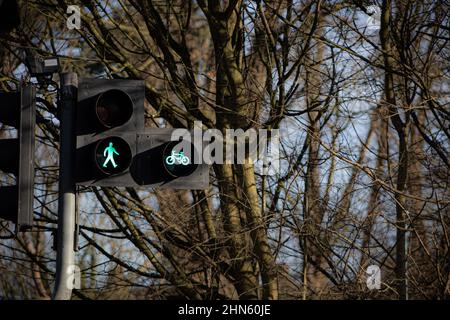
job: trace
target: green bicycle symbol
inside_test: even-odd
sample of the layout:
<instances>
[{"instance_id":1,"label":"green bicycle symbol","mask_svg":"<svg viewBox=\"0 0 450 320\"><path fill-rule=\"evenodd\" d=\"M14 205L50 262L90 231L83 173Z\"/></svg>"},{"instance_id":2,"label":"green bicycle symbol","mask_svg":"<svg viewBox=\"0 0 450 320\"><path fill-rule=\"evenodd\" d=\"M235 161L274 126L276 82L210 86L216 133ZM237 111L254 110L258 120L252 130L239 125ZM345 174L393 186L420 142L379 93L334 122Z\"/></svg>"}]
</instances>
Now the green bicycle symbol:
<instances>
[{"instance_id":1,"label":"green bicycle symbol","mask_svg":"<svg viewBox=\"0 0 450 320\"><path fill-rule=\"evenodd\" d=\"M181 151L177 153L176 151L172 150L171 155L166 158L166 162L168 165L172 165L176 163L178 164L187 165L190 163L189 158L186 156L185 156L183 151Z\"/></svg>"}]
</instances>

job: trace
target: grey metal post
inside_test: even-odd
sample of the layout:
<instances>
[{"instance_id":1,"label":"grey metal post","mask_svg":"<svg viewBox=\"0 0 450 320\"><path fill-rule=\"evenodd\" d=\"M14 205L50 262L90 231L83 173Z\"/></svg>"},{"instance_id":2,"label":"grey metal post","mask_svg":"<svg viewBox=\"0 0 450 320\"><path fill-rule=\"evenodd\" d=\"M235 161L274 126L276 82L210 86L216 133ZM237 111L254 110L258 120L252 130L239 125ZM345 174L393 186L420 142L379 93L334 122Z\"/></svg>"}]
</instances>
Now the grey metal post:
<instances>
[{"instance_id":1,"label":"grey metal post","mask_svg":"<svg viewBox=\"0 0 450 320\"><path fill-rule=\"evenodd\" d=\"M76 110L77 98L78 78L76 73L65 73L61 75L60 120L60 160L58 215L57 248L56 281L53 296L53 300L70 300L75 279L74 247L76 211L75 210L76 190L73 176L76 141L75 140Z\"/></svg>"}]
</instances>

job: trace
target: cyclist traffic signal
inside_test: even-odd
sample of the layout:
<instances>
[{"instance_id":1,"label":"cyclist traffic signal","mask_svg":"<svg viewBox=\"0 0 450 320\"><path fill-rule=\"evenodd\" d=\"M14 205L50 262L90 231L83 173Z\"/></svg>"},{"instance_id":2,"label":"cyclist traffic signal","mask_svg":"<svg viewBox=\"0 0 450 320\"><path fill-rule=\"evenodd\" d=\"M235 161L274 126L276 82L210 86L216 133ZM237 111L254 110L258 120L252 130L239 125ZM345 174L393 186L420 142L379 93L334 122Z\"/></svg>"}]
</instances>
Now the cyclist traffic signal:
<instances>
[{"instance_id":1,"label":"cyclist traffic signal","mask_svg":"<svg viewBox=\"0 0 450 320\"><path fill-rule=\"evenodd\" d=\"M206 164L195 164L191 156L198 153L191 143L180 148L183 144L171 140L174 129L160 128L144 129L144 108L145 90L143 81L133 80L83 79L79 82L76 129L77 141L75 172L75 180L78 185L92 186L153 187L163 187L181 189L203 189L208 186L209 168Z\"/></svg>"},{"instance_id":2,"label":"cyclist traffic signal","mask_svg":"<svg viewBox=\"0 0 450 320\"><path fill-rule=\"evenodd\" d=\"M137 154L134 158L131 165L130 170L131 175L137 186L143 186L163 188L184 189L204 189L208 187L209 181L209 165L194 160L201 159L202 151L197 149L199 147L188 141L180 141L173 134L176 129L168 128L147 128L145 131L137 136Z\"/></svg>"}]
</instances>

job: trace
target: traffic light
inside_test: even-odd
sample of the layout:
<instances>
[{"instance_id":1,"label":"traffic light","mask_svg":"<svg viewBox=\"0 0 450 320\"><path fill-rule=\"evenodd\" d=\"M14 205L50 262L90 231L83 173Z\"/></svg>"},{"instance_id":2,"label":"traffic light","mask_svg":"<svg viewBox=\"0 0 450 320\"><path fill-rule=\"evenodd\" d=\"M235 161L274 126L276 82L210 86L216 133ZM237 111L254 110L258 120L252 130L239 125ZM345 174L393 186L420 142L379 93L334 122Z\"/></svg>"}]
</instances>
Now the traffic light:
<instances>
[{"instance_id":1,"label":"traffic light","mask_svg":"<svg viewBox=\"0 0 450 320\"><path fill-rule=\"evenodd\" d=\"M0 0L0 34L9 32L13 29L20 25L20 20L19 9L17 0Z\"/></svg>"},{"instance_id":2,"label":"traffic light","mask_svg":"<svg viewBox=\"0 0 450 320\"><path fill-rule=\"evenodd\" d=\"M144 128L144 82L137 80L81 79L78 89L78 102L76 127L77 143L75 173L75 180L78 185L111 186L127 186L135 184L129 174L129 168L136 151L136 134Z\"/></svg>"},{"instance_id":3,"label":"traffic light","mask_svg":"<svg viewBox=\"0 0 450 320\"><path fill-rule=\"evenodd\" d=\"M180 189L206 189L209 184L209 166L196 160L202 159L202 151L205 144L201 141L199 146L191 142L193 133L190 133L192 137L183 142L177 139L173 134L176 129L166 128L148 128L137 136L137 153L132 162L130 169L131 176L138 186Z\"/></svg>"},{"instance_id":4,"label":"traffic light","mask_svg":"<svg viewBox=\"0 0 450 320\"><path fill-rule=\"evenodd\" d=\"M16 128L18 133L16 138L0 139L0 170L6 173L13 173L16 177L16 184L13 186L0 186L0 218L14 222L17 226L17 230L23 230L32 227L33 222L34 176L35 119L36 89L32 86L25 86L18 92L4 93L0 93L0 122L3 127L8 126Z\"/></svg>"},{"instance_id":5,"label":"traffic light","mask_svg":"<svg viewBox=\"0 0 450 320\"><path fill-rule=\"evenodd\" d=\"M76 184L85 186L160 187L183 189L203 189L208 186L209 168L206 164L195 164L190 157L199 152L191 145L184 150L179 148L179 141L171 141L172 134L175 129L160 128L144 129L144 109L145 89L143 81L134 80L81 79L78 89L78 102L76 127L77 143L75 173Z\"/></svg>"}]
</instances>

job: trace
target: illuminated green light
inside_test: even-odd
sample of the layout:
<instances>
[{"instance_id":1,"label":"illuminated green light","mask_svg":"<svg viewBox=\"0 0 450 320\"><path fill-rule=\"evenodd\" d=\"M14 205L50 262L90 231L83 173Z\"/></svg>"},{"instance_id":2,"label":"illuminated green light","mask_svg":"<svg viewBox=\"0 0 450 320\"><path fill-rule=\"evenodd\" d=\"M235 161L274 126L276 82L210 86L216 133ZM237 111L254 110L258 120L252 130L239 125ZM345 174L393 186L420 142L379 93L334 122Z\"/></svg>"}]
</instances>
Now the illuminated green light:
<instances>
[{"instance_id":1,"label":"illuminated green light","mask_svg":"<svg viewBox=\"0 0 450 320\"><path fill-rule=\"evenodd\" d=\"M167 157L166 157L165 161L167 165L169 165L180 164L185 166L189 165L190 161L188 157L184 155L184 153L183 151L177 152L173 150L172 149L171 155Z\"/></svg>"},{"instance_id":2,"label":"illuminated green light","mask_svg":"<svg viewBox=\"0 0 450 320\"><path fill-rule=\"evenodd\" d=\"M106 159L103 164L103 167L106 169L109 161L115 169L118 166L115 161L114 159L114 155L120 155L113 146L113 144L114 143L110 142L108 147L105 148L103 152L103 156L107 158Z\"/></svg>"},{"instance_id":3,"label":"illuminated green light","mask_svg":"<svg viewBox=\"0 0 450 320\"><path fill-rule=\"evenodd\" d=\"M112 136L98 141L95 147L95 156L96 166L102 174L111 175L118 174L126 170L130 166L132 158L132 152L130 146L127 141L121 138L116 136Z\"/></svg>"}]
</instances>

